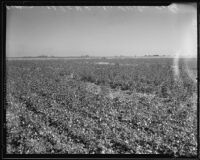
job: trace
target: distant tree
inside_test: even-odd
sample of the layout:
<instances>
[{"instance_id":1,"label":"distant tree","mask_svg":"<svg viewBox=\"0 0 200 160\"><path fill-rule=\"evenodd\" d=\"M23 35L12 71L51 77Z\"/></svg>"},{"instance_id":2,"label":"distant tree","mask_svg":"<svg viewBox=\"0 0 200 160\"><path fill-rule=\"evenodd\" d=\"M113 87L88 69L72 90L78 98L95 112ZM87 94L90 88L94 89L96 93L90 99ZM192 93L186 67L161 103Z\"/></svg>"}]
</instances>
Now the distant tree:
<instances>
[{"instance_id":1,"label":"distant tree","mask_svg":"<svg viewBox=\"0 0 200 160\"><path fill-rule=\"evenodd\" d=\"M49 56L45 55L41 55L37 57L43 58L47 58Z\"/></svg>"}]
</instances>

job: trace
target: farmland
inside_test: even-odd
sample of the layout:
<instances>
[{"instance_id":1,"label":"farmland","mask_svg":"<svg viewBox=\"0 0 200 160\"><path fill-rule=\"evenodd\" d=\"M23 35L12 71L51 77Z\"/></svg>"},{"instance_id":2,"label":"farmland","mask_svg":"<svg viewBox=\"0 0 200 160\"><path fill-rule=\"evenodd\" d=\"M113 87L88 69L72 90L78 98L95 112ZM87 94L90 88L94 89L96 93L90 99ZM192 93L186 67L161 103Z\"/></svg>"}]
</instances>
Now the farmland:
<instances>
[{"instance_id":1,"label":"farmland","mask_svg":"<svg viewBox=\"0 0 200 160\"><path fill-rule=\"evenodd\" d=\"M144 59L88 59L56 60L9 60L6 64L6 129L7 153L14 154L47 154L51 153L58 154L168 154L176 157L183 156L189 157L197 155L197 84L188 73L188 67L191 74L197 76L197 71L196 60L187 63L181 58L178 66L179 74L176 78L174 74L173 65L173 59L169 58L146 58Z\"/></svg>"}]
</instances>

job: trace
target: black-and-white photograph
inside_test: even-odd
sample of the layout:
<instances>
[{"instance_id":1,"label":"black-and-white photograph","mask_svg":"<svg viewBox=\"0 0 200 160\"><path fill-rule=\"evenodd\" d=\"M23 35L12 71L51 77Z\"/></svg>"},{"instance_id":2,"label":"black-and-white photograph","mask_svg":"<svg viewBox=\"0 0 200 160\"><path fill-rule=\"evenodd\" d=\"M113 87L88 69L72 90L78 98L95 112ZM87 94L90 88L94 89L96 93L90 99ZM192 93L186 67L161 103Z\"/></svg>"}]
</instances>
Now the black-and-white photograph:
<instances>
[{"instance_id":1,"label":"black-and-white photograph","mask_svg":"<svg viewBox=\"0 0 200 160\"><path fill-rule=\"evenodd\" d=\"M197 157L197 79L197 3L172 3L168 5L122 6L73 6L67 5L32 6L6 5L6 92L5 96L6 122L6 154L110 154L153 155L159 155L175 157Z\"/></svg>"}]
</instances>

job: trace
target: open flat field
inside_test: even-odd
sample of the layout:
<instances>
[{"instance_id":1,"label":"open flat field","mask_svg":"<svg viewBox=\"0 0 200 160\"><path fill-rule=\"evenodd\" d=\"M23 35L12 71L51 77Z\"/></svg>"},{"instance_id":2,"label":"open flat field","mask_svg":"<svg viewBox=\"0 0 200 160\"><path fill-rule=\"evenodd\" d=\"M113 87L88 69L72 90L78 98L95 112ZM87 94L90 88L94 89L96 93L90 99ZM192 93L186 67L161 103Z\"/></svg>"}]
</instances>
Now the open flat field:
<instances>
[{"instance_id":1,"label":"open flat field","mask_svg":"<svg viewBox=\"0 0 200 160\"><path fill-rule=\"evenodd\" d=\"M169 154L175 156L197 156L197 85L196 81L197 70L196 59L192 59L188 60L180 59L178 66L174 67L173 59L167 58L146 58L142 59L93 59L49 60L8 60L6 66L7 84L6 99L7 153L16 154L58 153L61 154L107 154Z\"/></svg>"}]
</instances>

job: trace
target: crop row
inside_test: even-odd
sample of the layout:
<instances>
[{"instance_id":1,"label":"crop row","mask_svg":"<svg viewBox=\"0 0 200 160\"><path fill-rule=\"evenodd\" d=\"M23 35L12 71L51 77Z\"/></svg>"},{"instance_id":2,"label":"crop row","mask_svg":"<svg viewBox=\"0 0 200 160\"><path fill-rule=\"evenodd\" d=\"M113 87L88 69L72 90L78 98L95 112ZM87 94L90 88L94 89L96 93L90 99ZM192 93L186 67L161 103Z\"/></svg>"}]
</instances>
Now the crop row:
<instances>
[{"instance_id":1,"label":"crop row","mask_svg":"<svg viewBox=\"0 0 200 160\"><path fill-rule=\"evenodd\" d=\"M7 152L12 153L89 153L124 153L149 154L153 153L158 154L171 154L175 156L188 156L196 154L196 109L192 106L196 105L191 96L195 94L196 88L195 84L189 80L184 71L181 72L183 83L179 83L173 79L173 72L170 68L170 61L137 62L139 67L134 68L130 66L105 66L87 63L83 61L78 60L76 61L32 61L28 63L25 61L16 61L8 62L7 83ZM129 100L122 100L118 97L111 99L103 95L96 95L87 91L85 82L94 83L98 85L103 85L112 89L116 88L111 85L116 82L123 85L129 82L133 83L127 88L130 92ZM145 86L153 91L142 90ZM150 93L156 95L151 98ZM123 94L123 87L120 88ZM73 77L68 76L73 73ZM90 80L86 77L92 77Z\"/></svg>"}]
</instances>

